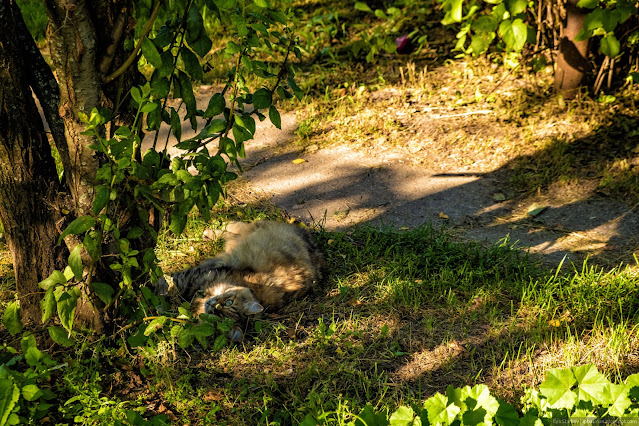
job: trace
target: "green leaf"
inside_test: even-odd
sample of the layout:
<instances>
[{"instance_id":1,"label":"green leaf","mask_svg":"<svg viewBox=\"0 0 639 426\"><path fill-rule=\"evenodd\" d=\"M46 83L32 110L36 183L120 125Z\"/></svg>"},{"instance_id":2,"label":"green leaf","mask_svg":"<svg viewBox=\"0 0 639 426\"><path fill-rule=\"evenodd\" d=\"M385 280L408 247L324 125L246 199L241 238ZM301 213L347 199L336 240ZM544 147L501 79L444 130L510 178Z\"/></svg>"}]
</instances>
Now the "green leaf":
<instances>
[{"instance_id":1,"label":"green leaf","mask_svg":"<svg viewBox=\"0 0 639 426\"><path fill-rule=\"evenodd\" d=\"M610 57L616 57L620 52L620 43L613 33L609 33L600 40L600 46L599 48L600 52Z\"/></svg>"},{"instance_id":2,"label":"green leaf","mask_svg":"<svg viewBox=\"0 0 639 426\"><path fill-rule=\"evenodd\" d=\"M238 36L242 37L247 36L249 32L247 27L245 18L242 15L238 14L234 14L233 16L233 20L235 24L237 31Z\"/></svg>"},{"instance_id":3,"label":"green leaf","mask_svg":"<svg viewBox=\"0 0 639 426\"><path fill-rule=\"evenodd\" d=\"M629 408L632 403L629 397L629 391L630 389L628 385L617 385L608 382L608 384L601 390L603 394L602 400L606 401L610 405L608 409L607 414L612 416L619 417L623 416L627 408Z\"/></svg>"},{"instance_id":4,"label":"green leaf","mask_svg":"<svg viewBox=\"0 0 639 426\"><path fill-rule=\"evenodd\" d=\"M186 34L186 40L188 44L200 57L204 57L210 50L212 46L212 42L204 30L203 21L200 11L197 7L191 7L188 12Z\"/></svg>"},{"instance_id":5,"label":"green leaf","mask_svg":"<svg viewBox=\"0 0 639 426\"><path fill-rule=\"evenodd\" d=\"M207 109L204 113L203 118L211 118L216 116L224 112L226 105L225 99L221 93L216 93L210 98Z\"/></svg>"},{"instance_id":6,"label":"green leaf","mask_svg":"<svg viewBox=\"0 0 639 426\"><path fill-rule=\"evenodd\" d=\"M520 421L519 415L515 408L511 404L501 401L499 403L499 407L494 417L496 423L501 426L518 426Z\"/></svg>"},{"instance_id":7,"label":"green leaf","mask_svg":"<svg viewBox=\"0 0 639 426\"><path fill-rule=\"evenodd\" d=\"M366 405L363 410L359 413L358 417L355 422L355 426L387 426L389 423L387 418L384 413L380 413L376 414L372 406L370 405Z\"/></svg>"},{"instance_id":8,"label":"green leaf","mask_svg":"<svg viewBox=\"0 0 639 426\"><path fill-rule=\"evenodd\" d=\"M217 337L214 342L213 347L213 351L216 352L220 351L222 349L227 345L228 341L226 335L222 334Z\"/></svg>"},{"instance_id":9,"label":"green leaf","mask_svg":"<svg viewBox=\"0 0 639 426\"><path fill-rule=\"evenodd\" d=\"M582 8L583 8L593 9L598 6L599 2L599 0L579 0L577 3L577 7Z\"/></svg>"},{"instance_id":10,"label":"green leaf","mask_svg":"<svg viewBox=\"0 0 639 426\"><path fill-rule=\"evenodd\" d=\"M0 379L0 425L5 425L17 402L20 396L20 391L11 379Z\"/></svg>"},{"instance_id":11,"label":"green leaf","mask_svg":"<svg viewBox=\"0 0 639 426\"><path fill-rule=\"evenodd\" d=\"M178 79L180 90L180 96L183 100L185 104L187 109L187 113L185 119L189 118L196 113L197 108L196 101L193 91L192 83L190 79L187 74L181 71L178 71Z\"/></svg>"},{"instance_id":12,"label":"green leaf","mask_svg":"<svg viewBox=\"0 0 639 426\"><path fill-rule=\"evenodd\" d=\"M577 395L579 401L589 401L596 405L597 404L602 404L604 396L604 390L606 385L611 383L604 375L600 373L594 365L591 364L578 367L573 367L572 370L578 384Z\"/></svg>"},{"instance_id":13,"label":"green leaf","mask_svg":"<svg viewBox=\"0 0 639 426\"><path fill-rule=\"evenodd\" d=\"M270 107L272 103L272 93L269 89L261 88L256 91L253 95L253 104L256 109L265 109Z\"/></svg>"},{"instance_id":14,"label":"green leaf","mask_svg":"<svg viewBox=\"0 0 639 426\"><path fill-rule=\"evenodd\" d=\"M355 9L361 11L368 12L372 13L373 11L366 3L360 2L356 2L354 6Z\"/></svg>"},{"instance_id":15,"label":"green leaf","mask_svg":"<svg viewBox=\"0 0 639 426\"><path fill-rule=\"evenodd\" d=\"M231 9L235 6L236 2L235 0L214 0L215 5L219 8L221 9L225 9L226 10Z\"/></svg>"},{"instance_id":16,"label":"green leaf","mask_svg":"<svg viewBox=\"0 0 639 426\"><path fill-rule=\"evenodd\" d=\"M276 128L281 129L281 117L278 111L275 107L275 106L271 105L269 108L269 118L272 123Z\"/></svg>"},{"instance_id":17,"label":"green leaf","mask_svg":"<svg viewBox=\"0 0 639 426\"><path fill-rule=\"evenodd\" d=\"M463 16L462 11L463 0L448 0L447 2L450 6L450 8L442 22L443 25L448 25L454 23L461 22Z\"/></svg>"},{"instance_id":18,"label":"green leaf","mask_svg":"<svg viewBox=\"0 0 639 426\"><path fill-rule=\"evenodd\" d=\"M413 424L413 419L415 414L412 408L405 406L400 406L397 410L393 412L389 418L389 424L392 426L408 426Z\"/></svg>"},{"instance_id":19,"label":"green leaf","mask_svg":"<svg viewBox=\"0 0 639 426\"><path fill-rule=\"evenodd\" d=\"M82 279L84 268L81 255L83 250L84 245L80 243L76 245L70 254L68 260L68 264L71 268L75 277L78 281Z\"/></svg>"},{"instance_id":20,"label":"green leaf","mask_svg":"<svg viewBox=\"0 0 639 426\"><path fill-rule=\"evenodd\" d=\"M93 203L92 209L94 214L98 215L107 204L109 200L110 191L109 187L103 185L99 185L95 187L96 194L95 192L95 197Z\"/></svg>"},{"instance_id":21,"label":"green leaf","mask_svg":"<svg viewBox=\"0 0 639 426\"><path fill-rule=\"evenodd\" d=\"M130 335L127 339L127 343L132 347L137 347L142 346L148 339L147 335L146 337L144 333L144 332L146 328L146 324L142 323L138 329L137 333L134 335Z\"/></svg>"},{"instance_id":22,"label":"green leaf","mask_svg":"<svg viewBox=\"0 0 639 426\"><path fill-rule=\"evenodd\" d=\"M194 336L199 337L208 337L214 334L216 329L211 323L203 322L200 323L193 326L191 330Z\"/></svg>"},{"instance_id":23,"label":"green leaf","mask_svg":"<svg viewBox=\"0 0 639 426\"><path fill-rule=\"evenodd\" d=\"M142 95L140 89L137 87L132 87L130 91L132 99L138 104L138 105L142 103Z\"/></svg>"},{"instance_id":24,"label":"green leaf","mask_svg":"<svg viewBox=\"0 0 639 426\"><path fill-rule=\"evenodd\" d=\"M180 235L184 229L186 225L187 219L187 215L181 213L177 208L171 212L170 219L169 227L172 232L176 235Z\"/></svg>"},{"instance_id":25,"label":"green leaf","mask_svg":"<svg viewBox=\"0 0 639 426\"><path fill-rule=\"evenodd\" d=\"M72 221L65 229L60 236L58 242L59 244L63 238L70 234L75 235L81 234L87 231L93 227L96 223L96 219L90 216L81 216Z\"/></svg>"},{"instance_id":26,"label":"green leaf","mask_svg":"<svg viewBox=\"0 0 639 426\"><path fill-rule=\"evenodd\" d=\"M98 282L91 283L92 288L95 293L105 304L109 304L112 300L112 297L114 293L114 289L109 285L104 283Z\"/></svg>"},{"instance_id":27,"label":"green leaf","mask_svg":"<svg viewBox=\"0 0 639 426\"><path fill-rule=\"evenodd\" d=\"M520 18L513 21L506 20L501 23L499 27L499 33L506 44L507 50L511 50L516 52L520 52L526 42L528 35L528 27Z\"/></svg>"},{"instance_id":28,"label":"green leaf","mask_svg":"<svg viewBox=\"0 0 639 426\"><path fill-rule=\"evenodd\" d=\"M63 328L58 326L48 327L48 332L52 340L58 344L64 347L70 347L75 344L75 340L69 337L69 333Z\"/></svg>"},{"instance_id":29,"label":"green leaf","mask_svg":"<svg viewBox=\"0 0 639 426\"><path fill-rule=\"evenodd\" d=\"M65 291L60 294L57 301L57 306L58 316L62 325L67 331L71 331L73 325L75 310L76 310L78 297L76 293L69 291L70 292Z\"/></svg>"},{"instance_id":30,"label":"green leaf","mask_svg":"<svg viewBox=\"0 0 639 426\"><path fill-rule=\"evenodd\" d=\"M547 371L546 376L546 380L540 384L539 390L542 395L546 397L551 407L559 409L564 408L573 408L577 400L577 394L570 389L577 383L574 375L570 369L562 369L554 368Z\"/></svg>"},{"instance_id":31,"label":"green leaf","mask_svg":"<svg viewBox=\"0 0 639 426\"><path fill-rule=\"evenodd\" d=\"M182 329L178 335L178 345L183 349L187 348L188 347L192 344L195 339L195 337L191 332L190 326L189 328L186 327Z\"/></svg>"},{"instance_id":32,"label":"green leaf","mask_svg":"<svg viewBox=\"0 0 639 426\"><path fill-rule=\"evenodd\" d=\"M50 286L46 291L44 297L40 302L42 314L42 322L45 323L52 317L55 311L56 307L56 302L54 292L54 286Z\"/></svg>"},{"instance_id":33,"label":"green leaf","mask_svg":"<svg viewBox=\"0 0 639 426\"><path fill-rule=\"evenodd\" d=\"M154 319L150 322L148 324L144 333L145 336L149 336L162 328L167 318L163 316Z\"/></svg>"},{"instance_id":34,"label":"green leaf","mask_svg":"<svg viewBox=\"0 0 639 426\"><path fill-rule=\"evenodd\" d=\"M525 11L528 1L526 0L506 0L506 6L508 10L512 16L517 15Z\"/></svg>"},{"instance_id":35,"label":"green leaf","mask_svg":"<svg viewBox=\"0 0 639 426\"><path fill-rule=\"evenodd\" d=\"M460 410L461 409L454 404L448 404L448 398L440 393L438 393L424 401L424 407L427 411L430 424L437 424L450 425L455 419Z\"/></svg>"},{"instance_id":36,"label":"green leaf","mask_svg":"<svg viewBox=\"0 0 639 426\"><path fill-rule=\"evenodd\" d=\"M162 61L160 54L157 49L155 45L152 41L145 37L142 43L142 53L147 60L150 64L157 68L161 67Z\"/></svg>"},{"instance_id":37,"label":"green leaf","mask_svg":"<svg viewBox=\"0 0 639 426\"><path fill-rule=\"evenodd\" d=\"M25 360L29 366L35 366L39 364L43 358L44 356L42 352L35 347L33 346L29 346L31 347L28 347L24 354L25 358Z\"/></svg>"},{"instance_id":38,"label":"green leaf","mask_svg":"<svg viewBox=\"0 0 639 426\"><path fill-rule=\"evenodd\" d=\"M183 47L180 51L180 56L182 59L186 72L190 75L192 79L200 81L203 79L203 72L199 60L195 54L187 47Z\"/></svg>"},{"instance_id":39,"label":"green leaf","mask_svg":"<svg viewBox=\"0 0 639 426\"><path fill-rule=\"evenodd\" d=\"M254 0L254 2L258 7L263 8L268 8L269 6L269 5L266 0Z\"/></svg>"},{"instance_id":40,"label":"green leaf","mask_svg":"<svg viewBox=\"0 0 639 426\"><path fill-rule=\"evenodd\" d=\"M20 318L20 306L18 301L12 301L6 308L3 317L3 323L9 333L13 335L20 333L23 329L23 325Z\"/></svg>"},{"instance_id":41,"label":"green leaf","mask_svg":"<svg viewBox=\"0 0 639 426\"><path fill-rule=\"evenodd\" d=\"M37 385L33 384L29 384L27 385L23 386L21 391L23 398L27 401L33 401L39 398L43 395L43 392L39 389Z\"/></svg>"}]
</instances>

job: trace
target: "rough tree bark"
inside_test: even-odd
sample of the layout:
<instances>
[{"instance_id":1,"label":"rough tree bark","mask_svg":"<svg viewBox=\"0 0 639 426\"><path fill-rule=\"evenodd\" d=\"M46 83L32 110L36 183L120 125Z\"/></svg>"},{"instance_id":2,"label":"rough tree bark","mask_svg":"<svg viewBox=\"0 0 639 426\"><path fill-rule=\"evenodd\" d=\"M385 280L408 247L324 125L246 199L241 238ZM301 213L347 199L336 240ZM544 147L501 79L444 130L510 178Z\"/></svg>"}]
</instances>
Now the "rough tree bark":
<instances>
[{"instance_id":1,"label":"rough tree bark","mask_svg":"<svg viewBox=\"0 0 639 426\"><path fill-rule=\"evenodd\" d=\"M9 248L12 255L17 289L21 302L23 322L28 323L38 323L41 317L39 302L42 291L37 284L60 266L65 257L65 248L56 244L59 235L55 224L61 217L57 199L64 189L58 178L54 161L43 125L31 92L31 79L35 77L33 57L29 53L35 45L29 35L32 46L24 44L25 40L18 37L21 31L26 29L19 10L16 5L7 0L1 0L0 5L0 22L12 31L0 31L0 219L3 224ZM36 90L45 90L41 86Z\"/></svg>"},{"instance_id":2,"label":"rough tree bark","mask_svg":"<svg viewBox=\"0 0 639 426\"><path fill-rule=\"evenodd\" d=\"M563 33L560 41L559 52L557 60L557 66L554 83L556 92L560 94L566 99L572 99L579 93L579 89L582 85L583 76L587 74L589 65L587 60L588 50L588 40L580 41L574 41L577 34L583 29L584 20L588 11L577 7L578 0L566 0L566 17L563 23Z\"/></svg>"},{"instance_id":3,"label":"rough tree bark","mask_svg":"<svg viewBox=\"0 0 639 426\"><path fill-rule=\"evenodd\" d=\"M103 106L112 109L116 106L122 93L127 93L133 83L139 83L141 75L135 65L112 84L103 84L104 77L125 61L128 54L123 48L123 41L132 28L132 0L46 0L45 4L49 17L48 39L55 75L42 57L31 37L14 0L0 0L0 23L12 31L0 31L0 215L12 255L24 322L37 322L41 316L39 301L42 293L37 284L54 270L64 269L69 251L79 240L68 239L66 246L58 244L58 237L68 221L91 212L95 173L102 161L89 146L96 141L84 134L85 126L80 119L80 112L89 114L93 108ZM95 308L97 301L85 296L90 293L85 290L76 310L76 322L97 330L102 329L104 312ZM52 142L59 152L64 171L62 182L58 178L50 147L31 90L42 104L43 113L51 130ZM121 230L140 224L135 206L123 206ZM98 265L97 280L108 283L113 273L107 265ZM125 108L121 108L118 123L131 124ZM114 253L107 248L105 254Z\"/></svg>"}]
</instances>

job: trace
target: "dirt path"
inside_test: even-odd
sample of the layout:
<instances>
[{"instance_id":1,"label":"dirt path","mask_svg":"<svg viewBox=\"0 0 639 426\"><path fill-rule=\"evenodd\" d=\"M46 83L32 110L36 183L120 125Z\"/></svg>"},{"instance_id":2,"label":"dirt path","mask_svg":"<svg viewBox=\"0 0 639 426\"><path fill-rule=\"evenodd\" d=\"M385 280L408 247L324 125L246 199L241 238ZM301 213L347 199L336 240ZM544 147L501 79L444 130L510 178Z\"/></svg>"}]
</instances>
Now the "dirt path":
<instances>
[{"instance_id":1,"label":"dirt path","mask_svg":"<svg viewBox=\"0 0 639 426\"><path fill-rule=\"evenodd\" d=\"M459 237L493 243L508 238L509 243L541 255L545 264L556 265L565 257L578 265L587 257L594 263L610 266L620 262L633 263L633 253L638 245L639 214L632 207L597 194L596 188L586 182L569 190L564 189L550 197L523 198L508 192L508 175L501 172L473 172L467 168L451 169L443 173L427 165L418 163L400 150L379 152L344 145L314 144L304 147L297 143L295 115L282 114L282 130L275 129L270 123L259 123L255 139L247 144L247 158L243 160L244 171L238 184L232 185L231 194L242 202L271 202L292 216L307 222L320 222L329 230L344 230L362 223L391 226L396 228L417 226L430 221L435 225L447 227ZM536 206L544 209L533 216L527 212ZM184 128L182 138L188 138L190 129Z\"/></svg>"}]
</instances>

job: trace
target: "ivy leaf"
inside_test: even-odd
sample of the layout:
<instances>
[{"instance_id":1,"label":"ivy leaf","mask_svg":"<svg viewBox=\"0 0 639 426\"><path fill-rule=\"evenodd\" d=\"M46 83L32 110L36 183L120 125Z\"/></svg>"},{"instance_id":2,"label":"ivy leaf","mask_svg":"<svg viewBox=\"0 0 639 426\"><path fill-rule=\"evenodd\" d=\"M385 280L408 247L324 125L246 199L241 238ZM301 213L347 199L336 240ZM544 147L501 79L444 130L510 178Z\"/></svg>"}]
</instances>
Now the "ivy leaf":
<instances>
[{"instance_id":1,"label":"ivy leaf","mask_svg":"<svg viewBox=\"0 0 639 426\"><path fill-rule=\"evenodd\" d=\"M65 229L60 236L58 242L59 244L63 238L70 234L75 235L81 234L87 231L93 227L96 223L96 219L90 216L81 216L72 221Z\"/></svg>"},{"instance_id":2,"label":"ivy leaf","mask_svg":"<svg viewBox=\"0 0 639 426\"><path fill-rule=\"evenodd\" d=\"M450 425L455 419L460 410L454 403L448 404L448 398L440 393L439 392L424 402L424 407L428 413L428 419L430 424L437 424Z\"/></svg>"},{"instance_id":3,"label":"ivy leaf","mask_svg":"<svg viewBox=\"0 0 639 426\"><path fill-rule=\"evenodd\" d=\"M48 332L52 340L57 343L64 347L70 347L75 344L75 340L69 337L69 333L63 328L58 326L48 327Z\"/></svg>"},{"instance_id":4,"label":"ivy leaf","mask_svg":"<svg viewBox=\"0 0 639 426\"><path fill-rule=\"evenodd\" d=\"M162 59L155 45L152 41L145 37L142 43L142 53L149 63L156 68L162 67Z\"/></svg>"},{"instance_id":5,"label":"ivy leaf","mask_svg":"<svg viewBox=\"0 0 639 426\"><path fill-rule=\"evenodd\" d=\"M577 394L571 390L572 386L576 384L576 380L573 373L570 369L561 369L555 368L553 369L549 369L546 374L546 380L540 385L539 390L542 395L546 397L552 408L573 408L577 400Z\"/></svg>"},{"instance_id":6,"label":"ivy leaf","mask_svg":"<svg viewBox=\"0 0 639 426\"><path fill-rule=\"evenodd\" d=\"M81 254L84 246L81 243L76 245L70 254L68 260L68 264L71 268L75 277L78 281L82 279L83 272L84 270L84 266L82 262Z\"/></svg>"},{"instance_id":7,"label":"ivy leaf","mask_svg":"<svg viewBox=\"0 0 639 426\"><path fill-rule=\"evenodd\" d=\"M23 329L23 325L20 319L20 307L18 301L12 301L6 308L3 317L3 323L8 331L13 335L20 333Z\"/></svg>"}]
</instances>

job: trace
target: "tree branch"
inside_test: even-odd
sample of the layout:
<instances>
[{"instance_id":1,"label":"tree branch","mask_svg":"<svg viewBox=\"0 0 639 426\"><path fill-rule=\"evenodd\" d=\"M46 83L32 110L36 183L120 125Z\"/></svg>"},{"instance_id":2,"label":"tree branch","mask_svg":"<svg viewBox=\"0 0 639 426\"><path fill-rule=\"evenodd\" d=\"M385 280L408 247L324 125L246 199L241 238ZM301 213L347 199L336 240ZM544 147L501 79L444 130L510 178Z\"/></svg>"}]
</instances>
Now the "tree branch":
<instances>
[{"instance_id":1,"label":"tree branch","mask_svg":"<svg viewBox=\"0 0 639 426\"><path fill-rule=\"evenodd\" d=\"M109 83L119 76L124 73L129 66L135 61L141 48L143 40L145 39L152 28L154 22L159 12L161 1L159 0L158 1L143 31L139 40L130 56L127 59L115 72L108 76L104 79L104 83Z\"/></svg>"}]
</instances>

